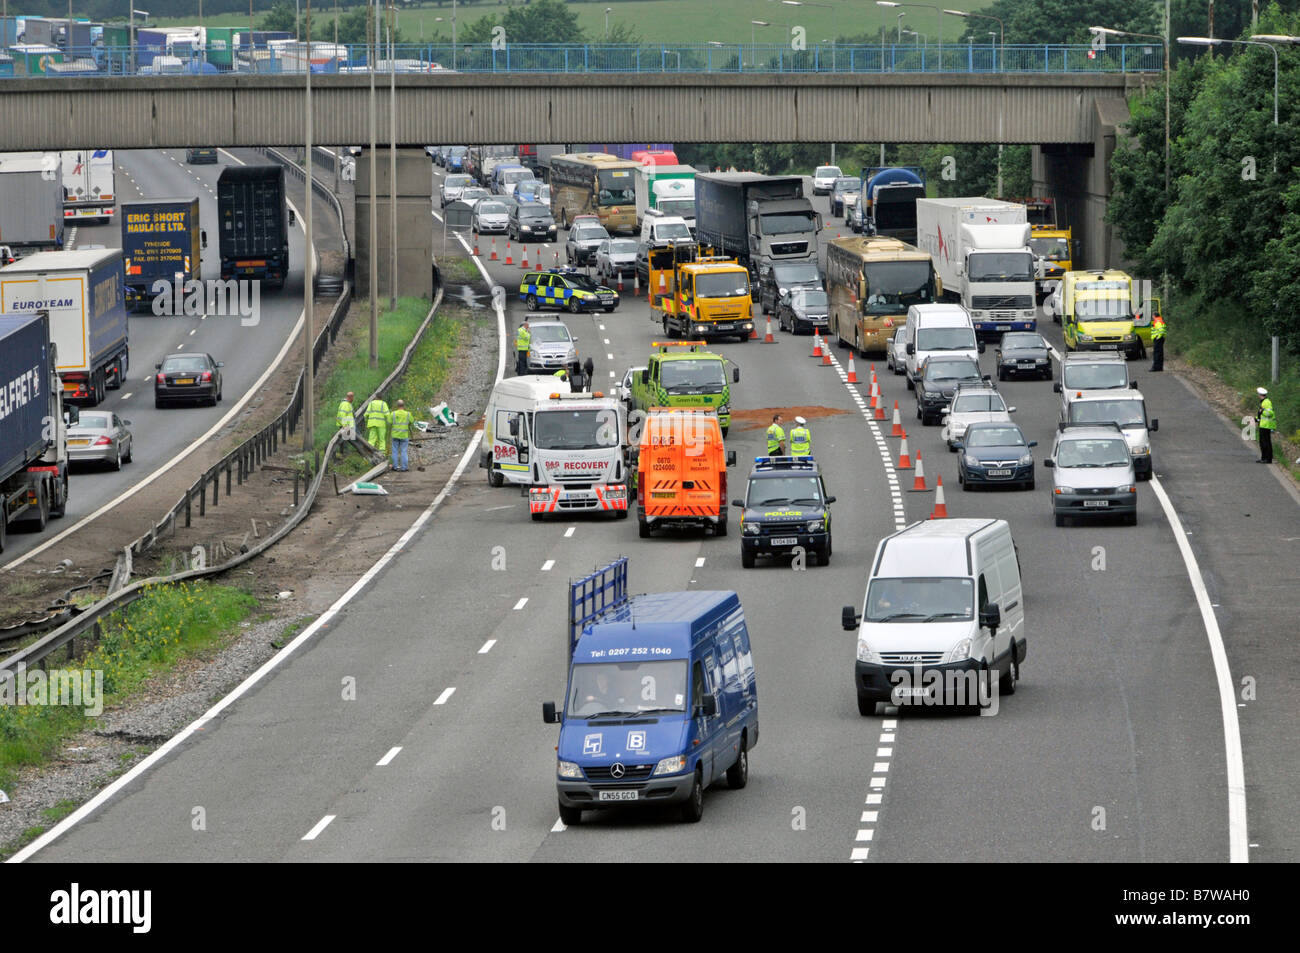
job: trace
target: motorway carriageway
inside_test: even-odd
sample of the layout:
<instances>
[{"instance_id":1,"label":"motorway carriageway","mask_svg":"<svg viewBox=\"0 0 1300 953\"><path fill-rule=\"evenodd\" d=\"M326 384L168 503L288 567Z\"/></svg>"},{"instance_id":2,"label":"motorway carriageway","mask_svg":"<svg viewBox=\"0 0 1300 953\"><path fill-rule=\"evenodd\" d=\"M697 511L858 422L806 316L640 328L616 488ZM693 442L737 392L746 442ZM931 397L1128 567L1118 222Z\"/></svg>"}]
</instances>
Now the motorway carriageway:
<instances>
[{"instance_id":1,"label":"motorway carriageway","mask_svg":"<svg viewBox=\"0 0 1300 953\"><path fill-rule=\"evenodd\" d=\"M35 844L37 860L147 861L639 860L658 861L1228 861L1233 840L1256 860L1294 856L1297 690L1285 680L1296 597L1274 567L1295 562L1295 504L1237 437L1173 377L1130 365L1162 427L1154 441L1157 478L1180 515L1225 641L1232 679L1255 678L1259 701L1228 698L1240 718L1251 814L1229 816L1231 763L1215 662L1180 546L1150 483L1140 484L1138 525L1054 526L1049 507L1051 472L1040 466L1053 435L1059 398L1045 381L1000 385L1036 450L1037 490L962 493L938 427L920 427L909 391L875 359L887 406L898 400L913 453L922 452L930 485L943 474L950 515L1009 519L1024 569L1028 649L1019 688L990 718L926 709L858 716L852 684L855 635L839 628L840 606L860 606L871 556L880 537L931 512L935 495L908 493L914 474L893 472L899 443L862 413L869 386L844 384L847 352L835 350L836 369L812 359L810 338L779 334L777 345L724 343L716 348L743 367L732 404L741 409L820 406L839 413L812 419L814 450L835 503L833 564L794 573L787 563L740 569L738 519L725 539L688 535L638 540L634 519L531 522L517 489L490 489L474 457L429 523L293 652L151 767L129 773L93 812L80 811ZM710 789L698 826L653 812L594 815L567 829L556 818L554 727L541 723L540 702L564 697L566 582L627 553L633 591L734 588L742 597L751 631L763 729L745 790ZM612 383L660 337L643 300L626 297L616 313L565 318L595 362L597 382ZM749 461L764 450L762 426L734 426L727 442L742 462L729 475L729 497L742 496ZM523 269L489 261L488 270L510 293L508 347L523 310L513 296ZM192 806L206 808L207 830L190 829ZM1060 330L1046 319L1039 325L1060 350ZM859 378L869 382L870 360L858 361ZM355 680L354 702L340 687Z\"/></svg>"},{"instance_id":2,"label":"motorway carriageway","mask_svg":"<svg viewBox=\"0 0 1300 953\"><path fill-rule=\"evenodd\" d=\"M68 510L62 519L51 520L43 533L17 531L9 534L0 568L11 568L39 554L55 561L60 555L58 539L84 524L87 516L100 510L168 465L217 426L236 416L233 410L275 362L295 328L301 334L304 227L301 215L289 234L291 273L284 289L262 294L257 324L244 327L239 316L158 316L146 311L130 314L128 379L119 390L109 390L99 408L131 420L134 460L117 472L96 464L78 464L72 470ZM271 161L251 150L220 151L218 164L186 165L183 150L116 151L118 200L199 196L201 228L208 233L209 244L202 254L202 280L220 279L216 197L216 182L224 165L237 163L259 164ZM167 354L179 351L207 352L223 363L223 401L215 407L179 405L157 410L152 403L154 366ZM110 224L69 226L65 242L70 249L98 243L108 248L121 248L121 205ZM338 227L332 207L317 197L317 242L337 242ZM289 193L295 209L302 207L301 188ZM103 541L105 550L126 544L127 539ZM158 505L158 515L175 500Z\"/></svg>"}]
</instances>

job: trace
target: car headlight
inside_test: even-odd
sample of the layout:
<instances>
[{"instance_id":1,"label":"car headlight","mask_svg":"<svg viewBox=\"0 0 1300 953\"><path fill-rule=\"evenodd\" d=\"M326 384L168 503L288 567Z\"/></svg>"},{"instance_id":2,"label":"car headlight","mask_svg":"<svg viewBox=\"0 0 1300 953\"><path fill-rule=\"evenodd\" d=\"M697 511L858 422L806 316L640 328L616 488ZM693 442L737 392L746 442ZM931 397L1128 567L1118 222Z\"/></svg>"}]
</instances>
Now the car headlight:
<instances>
[{"instance_id":1,"label":"car headlight","mask_svg":"<svg viewBox=\"0 0 1300 953\"><path fill-rule=\"evenodd\" d=\"M557 768L557 773L559 777L565 778L582 779L582 774L580 767L575 763L559 760Z\"/></svg>"},{"instance_id":2,"label":"car headlight","mask_svg":"<svg viewBox=\"0 0 1300 953\"><path fill-rule=\"evenodd\" d=\"M1049 362L1049 358L1044 357L1036 359L1035 364L1046 364Z\"/></svg>"},{"instance_id":3,"label":"car headlight","mask_svg":"<svg viewBox=\"0 0 1300 953\"><path fill-rule=\"evenodd\" d=\"M861 662L881 664L881 660L879 655L871 649L865 638L859 637L857 644L857 660Z\"/></svg>"},{"instance_id":4,"label":"car headlight","mask_svg":"<svg viewBox=\"0 0 1300 953\"><path fill-rule=\"evenodd\" d=\"M1117 487L1116 490L1117 493L1136 493L1136 486L1131 484Z\"/></svg>"},{"instance_id":5,"label":"car headlight","mask_svg":"<svg viewBox=\"0 0 1300 953\"><path fill-rule=\"evenodd\" d=\"M746 535L758 535L760 531L760 526L756 523L751 523L743 524L742 533Z\"/></svg>"},{"instance_id":6,"label":"car headlight","mask_svg":"<svg viewBox=\"0 0 1300 953\"><path fill-rule=\"evenodd\" d=\"M1136 456L1146 455L1150 454L1150 446L1140 446L1132 448L1131 453Z\"/></svg>"},{"instance_id":7,"label":"car headlight","mask_svg":"<svg viewBox=\"0 0 1300 953\"><path fill-rule=\"evenodd\" d=\"M1033 457L1031 453L1026 453L1021 457L1019 461L1019 465L1024 466L1033 464Z\"/></svg>"},{"instance_id":8,"label":"car headlight","mask_svg":"<svg viewBox=\"0 0 1300 953\"><path fill-rule=\"evenodd\" d=\"M659 761L654 770L653 775L667 775L681 772L687 767L686 755L677 755L671 757L665 758Z\"/></svg>"},{"instance_id":9,"label":"car headlight","mask_svg":"<svg viewBox=\"0 0 1300 953\"><path fill-rule=\"evenodd\" d=\"M954 662L969 659L972 642L971 638L964 638L957 643L945 656L945 661L950 662Z\"/></svg>"},{"instance_id":10,"label":"car headlight","mask_svg":"<svg viewBox=\"0 0 1300 953\"><path fill-rule=\"evenodd\" d=\"M695 333L703 333L707 331L707 325L695 325Z\"/></svg>"},{"instance_id":11,"label":"car headlight","mask_svg":"<svg viewBox=\"0 0 1300 953\"><path fill-rule=\"evenodd\" d=\"M815 520L810 520L806 526L806 532L813 533L821 532L825 530L825 523L824 519L817 519Z\"/></svg>"},{"instance_id":12,"label":"car headlight","mask_svg":"<svg viewBox=\"0 0 1300 953\"><path fill-rule=\"evenodd\" d=\"M1132 341L1137 339L1137 335L1133 333L1125 334L1123 340L1126 341Z\"/></svg>"},{"instance_id":13,"label":"car headlight","mask_svg":"<svg viewBox=\"0 0 1300 953\"><path fill-rule=\"evenodd\" d=\"M726 415L730 413L730 408L729 403L722 403L717 409L717 413L720 415Z\"/></svg>"},{"instance_id":14,"label":"car headlight","mask_svg":"<svg viewBox=\"0 0 1300 953\"><path fill-rule=\"evenodd\" d=\"M973 468L978 468L982 466L981 462L968 454L964 456L964 464L968 469Z\"/></svg>"},{"instance_id":15,"label":"car headlight","mask_svg":"<svg viewBox=\"0 0 1300 953\"><path fill-rule=\"evenodd\" d=\"M787 295L787 289L784 287L778 287L778 293L782 296Z\"/></svg>"},{"instance_id":16,"label":"car headlight","mask_svg":"<svg viewBox=\"0 0 1300 953\"><path fill-rule=\"evenodd\" d=\"M1084 333L1078 333L1078 340L1088 342L1093 341L1092 336Z\"/></svg>"}]
</instances>

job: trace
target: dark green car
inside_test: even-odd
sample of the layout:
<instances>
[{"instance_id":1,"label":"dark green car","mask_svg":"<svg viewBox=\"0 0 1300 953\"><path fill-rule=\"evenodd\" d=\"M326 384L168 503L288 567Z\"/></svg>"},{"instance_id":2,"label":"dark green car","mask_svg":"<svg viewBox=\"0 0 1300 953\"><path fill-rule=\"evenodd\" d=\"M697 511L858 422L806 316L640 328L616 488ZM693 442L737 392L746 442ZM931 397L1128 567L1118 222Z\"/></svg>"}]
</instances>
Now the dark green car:
<instances>
[{"instance_id":1,"label":"dark green car","mask_svg":"<svg viewBox=\"0 0 1300 953\"><path fill-rule=\"evenodd\" d=\"M811 456L791 457L757 457L750 476L745 500L733 500L732 505L742 509L741 526L741 551L743 568L753 568L758 557L805 553L816 555L821 566L828 565L832 552L831 517L830 507L836 497L827 495L819 467Z\"/></svg>"}]
</instances>

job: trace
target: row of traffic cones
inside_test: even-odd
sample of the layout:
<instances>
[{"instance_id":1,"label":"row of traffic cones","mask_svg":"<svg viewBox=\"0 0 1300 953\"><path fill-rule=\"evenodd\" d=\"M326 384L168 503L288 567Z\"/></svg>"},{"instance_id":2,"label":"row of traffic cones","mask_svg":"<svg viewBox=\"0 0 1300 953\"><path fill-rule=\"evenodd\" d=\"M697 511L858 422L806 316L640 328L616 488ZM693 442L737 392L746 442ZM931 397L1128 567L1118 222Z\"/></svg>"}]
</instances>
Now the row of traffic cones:
<instances>
[{"instance_id":1,"label":"row of traffic cones","mask_svg":"<svg viewBox=\"0 0 1300 953\"><path fill-rule=\"evenodd\" d=\"M909 492L929 492L931 488L926 484L922 455L918 450L914 466L910 456L906 432L902 426L901 415L898 402L894 400L892 426L889 437L901 438L899 458L895 469L901 471L914 470L914 480ZM886 420L883 400L875 368L870 366L870 407L873 412L873 420ZM936 480L934 509L930 515L930 519L948 518L942 476L938 475ZM856 370L851 355L848 379L850 383L857 383Z\"/></svg>"}]
</instances>

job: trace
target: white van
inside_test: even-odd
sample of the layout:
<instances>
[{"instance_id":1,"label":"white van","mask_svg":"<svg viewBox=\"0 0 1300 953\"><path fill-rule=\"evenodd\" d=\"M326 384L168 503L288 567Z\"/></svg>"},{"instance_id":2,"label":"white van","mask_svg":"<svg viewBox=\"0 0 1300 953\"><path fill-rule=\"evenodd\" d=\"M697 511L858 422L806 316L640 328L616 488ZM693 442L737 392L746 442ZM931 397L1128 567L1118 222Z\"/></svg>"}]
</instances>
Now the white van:
<instances>
[{"instance_id":1,"label":"white van","mask_svg":"<svg viewBox=\"0 0 1300 953\"><path fill-rule=\"evenodd\" d=\"M489 485L498 487L506 483L530 484L530 454L533 413L538 403L547 400L555 393L568 394L573 390L567 381L551 375L523 375L503 379L496 384L490 396L484 419L484 434L479 466L487 471Z\"/></svg>"},{"instance_id":2,"label":"white van","mask_svg":"<svg viewBox=\"0 0 1300 953\"><path fill-rule=\"evenodd\" d=\"M939 519L915 523L883 539L877 548L861 614L848 605L843 608L843 629L858 632L854 679L860 715L874 714L877 701L900 705L958 704L991 707L997 695L1013 695L1026 652L1024 601L1018 556L1007 521L988 519Z\"/></svg>"},{"instance_id":3,"label":"white van","mask_svg":"<svg viewBox=\"0 0 1300 953\"><path fill-rule=\"evenodd\" d=\"M655 209L647 209L643 218L639 242L652 247L679 242L688 242L692 240L691 231L685 219L679 216L664 215Z\"/></svg>"},{"instance_id":4,"label":"white van","mask_svg":"<svg viewBox=\"0 0 1300 953\"><path fill-rule=\"evenodd\" d=\"M960 304L935 303L909 306L905 324L906 343L905 368L908 389L913 389L927 359L934 357L968 357L978 365L978 355L984 351L984 345L978 342L970 315Z\"/></svg>"}]
</instances>

